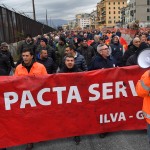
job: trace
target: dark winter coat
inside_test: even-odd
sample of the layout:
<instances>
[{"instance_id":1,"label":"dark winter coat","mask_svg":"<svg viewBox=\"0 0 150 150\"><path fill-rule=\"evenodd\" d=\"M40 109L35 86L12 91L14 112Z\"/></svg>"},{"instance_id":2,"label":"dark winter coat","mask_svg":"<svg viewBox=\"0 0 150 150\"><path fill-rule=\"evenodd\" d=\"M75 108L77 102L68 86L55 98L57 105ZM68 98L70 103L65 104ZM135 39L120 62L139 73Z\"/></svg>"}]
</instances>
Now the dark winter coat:
<instances>
[{"instance_id":1,"label":"dark winter coat","mask_svg":"<svg viewBox=\"0 0 150 150\"><path fill-rule=\"evenodd\" d=\"M133 45L131 45L128 50L126 50L123 56L122 62L123 60L123 65L125 66L128 59L131 55L135 54L135 53L137 50L139 48Z\"/></svg>"},{"instance_id":2,"label":"dark winter coat","mask_svg":"<svg viewBox=\"0 0 150 150\"><path fill-rule=\"evenodd\" d=\"M114 44L110 44L111 50L112 50L111 54L115 60L116 64L115 62L116 66L123 66L122 58L123 56L123 46L119 43L112 43Z\"/></svg>"},{"instance_id":3,"label":"dark winter coat","mask_svg":"<svg viewBox=\"0 0 150 150\"><path fill-rule=\"evenodd\" d=\"M95 54L95 52L92 46L84 47L82 46L78 48L77 51L78 52L82 55L84 56L87 66L89 67L91 63L92 58Z\"/></svg>"},{"instance_id":4,"label":"dark winter coat","mask_svg":"<svg viewBox=\"0 0 150 150\"><path fill-rule=\"evenodd\" d=\"M98 54L93 58L90 68L89 66L89 70L95 70L105 68L112 68L114 64L114 62L113 58L109 56L109 57L106 58L108 59L103 58L100 54Z\"/></svg>"},{"instance_id":5,"label":"dark winter coat","mask_svg":"<svg viewBox=\"0 0 150 150\"><path fill-rule=\"evenodd\" d=\"M6 55L8 57L11 64L11 67L15 68L15 66L13 58L10 52L9 51L5 51L1 50L1 53Z\"/></svg>"},{"instance_id":6,"label":"dark winter coat","mask_svg":"<svg viewBox=\"0 0 150 150\"><path fill-rule=\"evenodd\" d=\"M37 62L38 62L44 65L46 69L48 74L56 73L56 67L55 63L51 57L49 57L45 59L39 59L38 57Z\"/></svg>"},{"instance_id":7,"label":"dark winter coat","mask_svg":"<svg viewBox=\"0 0 150 150\"><path fill-rule=\"evenodd\" d=\"M47 56L52 58L55 63L56 61L56 57L54 48L53 48L49 45L47 44L45 48L44 49L46 49L48 54L49 55ZM43 46L39 45L36 50L36 58L38 56L40 52L43 48L41 47Z\"/></svg>"},{"instance_id":8,"label":"dark winter coat","mask_svg":"<svg viewBox=\"0 0 150 150\"><path fill-rule=\"evenodd\" d=\"M11 68L11 64L9 59L4 53L3 55L0 51L0 76L8 76L10 73Z\"/></svg>"},{"instance_id":9,"label":"dark winter coat","mask_svg":"<svg viewBox=\"0 0 150 150\"><path fill-rule=\"evenodd\" d=\"M70 69L66 67L68 66L64 65L63 68L58 72L61 73L65 73L78 72L82 72L81 68L80 70L75 64L74 67Z\"/></svg>"}]
</instances>

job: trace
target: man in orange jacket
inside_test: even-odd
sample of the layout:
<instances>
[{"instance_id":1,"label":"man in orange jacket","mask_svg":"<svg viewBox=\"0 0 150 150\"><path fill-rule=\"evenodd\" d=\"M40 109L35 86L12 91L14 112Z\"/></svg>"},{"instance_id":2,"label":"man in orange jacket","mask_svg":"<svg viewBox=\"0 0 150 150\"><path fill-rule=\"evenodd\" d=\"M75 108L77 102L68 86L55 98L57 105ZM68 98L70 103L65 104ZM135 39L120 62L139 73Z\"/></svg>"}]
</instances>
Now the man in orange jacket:
<instances>
[{"instance_id":1,"label":"man in orange jacket","mask_svg":"<svg viewBox=\"0 0 150 150\"><path fill-rule=\"evenodd\" d=\"M147 124L147 131L149 143L150 145L150 70L147 71L143 74L141 78L138 82L136 86L136 91L138 95L139 96L144 98L143 102L143 106L142 108L143 114L146 120Z\"/></svg>"},{"instance_id":2,"label":"man in orange jacket","mask_svg":"<svg viewBox=\"0 0 150 150\"><path fill-rule=\"evenodd\" d=\"M46 68L44 67L45 66L35 61L34 56L32 52L32 50L26 49L22 52L22 54L23 62L19 65L16 67L15 74L17 76L32 75L43 75L47 74Z\"/></svg>"},{"instance_id":3,"label":"man in orange jacket","mask_svg":"<svg viewBox=\"0 0 150 150\"><path fill-rule=\"evenodd\" d=\"M43 64L41 64L35 61L34 56L34 52L33 54L32 50L28 49L26 49L22 51L22 58L23 60L21 64L17 66L15 72L15 76L33 75L46 75L47 73L46 69ZM25 150L31 150L33 147L33 143L29 143L31 144L27 144L27 146Z\"/></svg>"}]
</instances>

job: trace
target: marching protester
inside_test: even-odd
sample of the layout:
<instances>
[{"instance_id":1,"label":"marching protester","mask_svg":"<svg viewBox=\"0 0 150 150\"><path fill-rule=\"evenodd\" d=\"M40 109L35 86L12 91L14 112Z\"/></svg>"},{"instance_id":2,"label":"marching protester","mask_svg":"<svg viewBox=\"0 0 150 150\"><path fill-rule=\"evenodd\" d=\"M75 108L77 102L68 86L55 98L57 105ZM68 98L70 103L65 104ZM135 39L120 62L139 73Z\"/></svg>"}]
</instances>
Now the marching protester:
<instances>
[{"instance_id":1,"label":"marching protester","mask_svg":"<svg viewBox=\"0 0 150 150\"><path fill-rule=\"evenodd\" d=\"M123 66L122 59L124 51L123 47L120 43L119 38L116 34L112 39L112 43L110 44L111 50L111 54L115 60L115 61L116 66L120 66L118 67Z\"/></svg>"},{"instance_id":2,"label":"marching protester","mask_svg":"<svg viewBox=\"0 0 150 150\"><path fill-rule=\"evenodd\" d=\"M40 52L40 53L37 57L37 62L38 62L44 65L46 69L48 74L56 73L56 65L52 58L50 57L48 57L48 53L46 49L42 49Z\"/></svg>"},{"instance_id":3,"label":"marching protester","mask_svg":"<svg viewBox=\"0 0 150 150\"><path fill-rule=\"evenodd\" d=\"M64 61L65 64L64 65L59 72L60 73L66 73L77 72L81 72L82 70L81 69L76 66L78 65L75 65L75 59L73 55L69 53L69 55L68 53L65 57L65 61L64 59L65 63ZM77 145L80 144L80 140L81 142L80 137L81 136L76 136L75 135L74 140Z\"/></svg>"},{"instance_id":4,"label":"marching protester","mask_svg":"<svg viewBox=\"0 0 150 150\"><path fill-rule=\"evenodd\" d=\"M59 72L59 73L63 73L76 72L81 72L83 71L79 68L78 67L75 63L75 59L73 55L69 53L67 54L66 55L64 59L66 59L64 61L64 65Z\"/></svg>"},{"instance_id":5,"label":"marching protester","mask_svg":"<svg viewBox=\"0 0 150 150\"><path fill-rule=\"evenodd\" d=\"M17 66L15 72L15 76L19 76L32 75L46 75L47 73L46 68L44 67L45 66L35 61L34 56L34 55L33 51L29 49L26 49L22 51L22 61L23 59L22 63ZM25 150L31 150L33 147L33 143L29 143L31 144L27 144L27 146Z\"/></svg>"},{"instance_id":6,"label":"marching protester","mask_svg":"<svg viewBox=\"0 0 150 150\"><path fill-rule=\"evenodd\" d=\"M99 44L97 47L97 52L98 52L96 56L94 57L93 58L91 63L91 67L90 65L89 70L94 70L106 68L110 68L114 67L114 61L113 57L110 56L110 51L109 47L105 44Z\"/></svg>"},{"instance_id":7,"label":"marching protester","mask_svg":"<svg viewBox=\"0 0 150 150\"><path fill-rule=\"evenodd\" d=\"M65 54L69 54L69 53L74 56L75 62L75 63L78 67L79 68L83 71L87 71L88 70L86 62L84 56L79 53L76 51L75 50L75 46L70 44L70 45L67 46L65 50Z\"/></svg>"},{"instance_id":8,"label":"marching protester","mask_svg":"<svg viewBox=\"0 0 150 150\"><path fill-rule=\"evenodd\" d=\"M44 67L45 66L35 61L34 54L32 50L30 49L24 49L22 52L22 58L23 60L21 64L17 66L15 71L15 75L19 76L26 75L43 75L47 74L46 68Z\"/></svg>"},{"instance_id":9,"label":"marching protester","mask_svg":"<svg viewBox=\"0 0 150 150\"><path fill-rule=\"evenodd\" d=\"M46 38L42 37L40 40L40 43L37 48L35 52L36 56L36 58L37 58L41 51L41 50L46 49L48 54L49 55L47 56L52 58L55 63L56 61L55 52L54 48L53 48L48 44L48 40Z\"/></svg>"},{"instance_id":10,"label":"marching protester","mask_svg":"<svg viewBox=\"0 0 150 150\"><path fill-rule=\"evenodd\" d=\"M11 64L10 59L6 56L8 55L3 54L0 50L0 76L9 76L11 68Z\"/></svg>"},{"instance_id":11,"label":"marching protester","mask_svg":"<svg viewBox=\"0 0 150 150\"><path fill-rule=\"evenodd\" d=\"M147 43L150 47L150 35L147 39Z\"/></svg>"},{"instance_id":12,"label":"marching protester","mask_svg":"<svg viewBox=\"0 0 150 150\"><path fill-rule=\"evenodd\" d=\"M150 47L150 45L146 44L148 43L142 42L136 52L127 59L126 66L137 65L137 58L139 54L142 50Z\"/></svg>"},{"instance_id":13,"label":"marching protester","mask_svg":"<svg viewBox=\"0 0 150 150\"><path fill-rule=\"evenodd\" d=\"M77 50L77 52L78 52L82 55L84 56L87 66L89 67L91 63L92 58L95 54L94 50L92 46L88 46L87 41L86 39L83 39L83 43L82 44Z\"/></svg>"},{"instance_id":14,"label":"marching protester","mask_svg":"<svg viewBox=\"0 0 150 150\"><path fill-rule=\"evenodd\" d=\"M126 64L127 60L131 55L135 54L135 53L139 47L140 46L140 42L141 42L139 38L137 37L136 36L133 40L133 44L130 46L128 50L126 50L124 54L122 59L124 67Z\"/></svg>"},{"instance_id":15,"label":"marching protester","mask_svg":"<svg viewBox=\"0 0 150 150\"><path fill-rule=\"evenodd\" d=\"M18 61L17 62L16 66L20 64L22 61L22 56L21 55L23 50L26 49L32 49L34 55L35 55L36 45L35 47L34 41L31 35L29 34L28 33L25 37L25 41L24 41L18 46L18 50L17 50L19 57Z\"/></svg>"},{"instance_id":16,"label":"marching protester","mask_svg":"<svg viewBox=\"0 0 150 150\"><path fill-rule=\"evenodd\" d=\"M150 89L150 70L147 70L141 77L141 78L137 83L136 87L136 91L138 95L139 96L145 99L143 99L143 104L142 109L144 117L147 123L147 129L148 141L150 145L150 95L149 97Z\"/></svg>"},{"instance_id":17,"label":"marching protester","mask_svg":"<svg viewBox=\"0 0 150 150\"><path fill-rule=\"evenodd\" d=\"M112 57L110 55L110 48L105 44L99 44L97 47L97 55L94 57L93 58L91 65L89 69L90 70L95 70L99 69L110 68L114 67L114 61ZM99 134L100 138L104 138L106 135L106 133L103 133Z\"/></svg>"},{"instance_id":18,"label":"marching protester","mask_svg":"<svg viewBox=\"0 0 150 150\"><path fill-rule=\"evenodd\" d=\"M6 42L2 42L4 43L1 43L1 50L0 48L1 53L7 56L9 60L10 64L11 62L11 66L14 70L15 67L14 60L8 48L8 44Z\"/></svg>"},{"instance_id":19,"label":"marching protester","mask_svg":"<svg viewBox=\"0 0 150 150\"><path fill-rule=\"evenodd\" d=\"M64 36L60 36L59 38L59 42L57 43L55 53L56 51L56 63L59 68L63 67L62 66L63 61L62 63L64 57L65 49L66 48L68 44L67 44Z\"/></svg>"},{"instance_id":20,"label":"marching protester","mask_svg":"<svg viewBox=\"0 0 150 150\"><path fill-rule=\"evenodd\" d=\"M93 48L96 54L97 50L97 46L101 43L99 43L100 39L100 36L98 35L94 35L94 40L91 44L91 45Z\"/></svg>"}]
</instances>

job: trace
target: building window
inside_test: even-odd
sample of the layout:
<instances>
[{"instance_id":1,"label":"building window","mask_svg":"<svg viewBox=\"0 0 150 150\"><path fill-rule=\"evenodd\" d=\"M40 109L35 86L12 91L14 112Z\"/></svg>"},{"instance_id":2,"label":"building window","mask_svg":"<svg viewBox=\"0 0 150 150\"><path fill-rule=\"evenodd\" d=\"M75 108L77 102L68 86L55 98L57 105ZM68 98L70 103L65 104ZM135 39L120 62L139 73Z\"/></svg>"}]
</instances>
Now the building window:
<instances>
[{"instance_id":1,"label":"building window","mask_svg":"<svg viewBox=\"0 0 150 150\"><path fill-rule=\"evenodd\" d=\"M108 21L108 24L111 24L112 22L113 21Z\"/></svg>"},{"instance_id":2,"label":"building window","mask_svg":"<svg viewBox=\"0 0 150 150\"><path fill-rule=\"evenodd\" d=\"M114 19L114 23L117 23L115 21Z\"/></svg>"},{"instance_id":3,"label":"building window","mask_svg":"<svg viewBox=\"0 0 150 150\"><path fill-rule=\"evenodd\" d=\"M120 14L120 11L118 11L118 14Z\"/></svg>"},{"instance_id":4,"label":"building window","mask_svg":"<svg viewBox=\"0 0 150 150\"><path fill-rule=\"evenodd\" d=\"M114 13L115 15L115 10Z\"/></svg>"},{"instance_id":5,"label":"building window","mask_svg":"<svg viewBox=\"0 0 150 150\"><path fill-rule=\"evenodd\" d=\"M120 10L120 7L117 8Z\"/></svg>"},{"instance_id":6,"label":"building window","mask_svg":"<svg viewBox=\"0 0 150 150\"><path fill-rule=\"evenodd\" d=\"M147 16L147 21L150 21L150 16Z\"/></svg>"},{"instance_id":7,"label":"building window","mask_svg":"<svg viewBox=\"0 0 150 150\"><path fill-rule=\"evenodd\" d=\"M111 19L111 17L108 18Z\"/></svg>"},{"instance_id":8,"label":"building window","mask_svg":"<svg viewBox=\"0 0 150 150\"><path fill-rule=\"evenodd\" d=\"M110 14L111 14L110 10L109 13Z\"/></svg>"},{"instance_id":9,"label":"building window","mask_svg":"<svg viewBox=\"0 0 150 150\"><path fill-rule=\"evenodd\" d=\"M115 7L114 8L115 10Z\"/></svg>"},{"instance_id":10,"label":"building window","mask_svg":"<svg viewBox=\"0 0 150 150\"><path fill-rule=\"evenodd\" d=\"M120 4L120 2L117 3Z\"/></svg>"},{"instance_id":11,"label":"building window","mask_svg":"<svg viewBox=\"0 0 150 150\"><path fill-rule=\"evenodd\" d=\"M147 0L147 5L150 5L150 0Z\"/></svg>"},{"instance_id":12,"label":"building window","mask_svg":"<svg viewBox=\"0 0 150 150\"><path fill-rule=\"evenodd\" d=\"M150 8L147 8L147 12L150 12Z\"/></svg>"},{"instance_id":13,"label":"building window","mask_svg":"<svg viewBox=\"0 0 150 150\"><path fill-rule=\"evenodd\" d=\"M108 8L111 9L111 7Z\"/></svg>"},{"instance_id":14,"label":"building window","mask_svg":"<svg viewBox=\"0 0 150 150\"><path fill-rule=\"evenodd\" d=\"M110 6L110 1L109 4Z\"/></svg>"},{"instance_id":15,"label":"building window","mask_svg":"<svg viewBox=\"0 0 150 150\"><path fill-rule=\"evenodd\" d=\"M120 16L117 17L120 18Z\"/></svg>"},{"instance_id":16,"label":"building window","mask_svg":"<svg viewBox=\"0 0 150 150\"><path fill-rule=\"evenodd\" d=\"M113 4L115 5L115 1Z\"/></svg>"},{"instance_id":17,"label":"building window","mask_svg":"<svg viewBox=\"0 0 150 150\"><path fill-rule=\"evenodd\" d=\"M114 18L115 20L115 15Z\"/></svg>"},{"instance_id":18,"label":"building window","mask_svg":"<svg viewBox=\"0 0 150 150\"><path fill-rule=\"evenodd\" d=\"M123 3L124 5L124 2Z\"/></svg>"}]
</instances>

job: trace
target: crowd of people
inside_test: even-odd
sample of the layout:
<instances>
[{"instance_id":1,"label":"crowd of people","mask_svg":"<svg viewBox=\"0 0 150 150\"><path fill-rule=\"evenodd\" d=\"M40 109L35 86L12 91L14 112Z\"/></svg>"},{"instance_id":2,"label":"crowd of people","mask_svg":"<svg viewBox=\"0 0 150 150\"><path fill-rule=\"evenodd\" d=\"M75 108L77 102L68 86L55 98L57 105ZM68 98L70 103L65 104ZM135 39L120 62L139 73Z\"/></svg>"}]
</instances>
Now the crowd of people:
<instances>
[{"instance_id":1,"label":"crowd of people","mask_svg":"<svg viewBox=\"0 0 150 150\"><path fill-rule=\"evenodd\" d=\"M148 31L144 32L137 32L134 38L129 44L127 49L125 49L123 44L120 40L122 34L119 29L116 32L108 30L102 32L97 30L91 31L79 31L53 32L48 34L44 34L43 36L39 35L33 39L31 35L27 34L24 41L22 41L19 45L17 49L18 57L17 63L15 64L12 56L9 50L9 45L5 42L1 43L0 50L0 58L1 56L0 63L0 75L9 75L11 70L15 71L15 68L24 61L22 57L22 51L29 49L33 54L34 60L44 65L46 69L48 74L55 73L59 72L65 64L64 62L66 55L70 54L74 56L76 66L83 71L87 71L105 68L115 67L119 67L133 65L137 65L137 57L140 52L145 48L150 47L150 35Z\"/></svg>"},{"instance_id":2,"label":"crowd of people","mask_svg":"<svg viewBox=\"0 0 150 150\"><path fill-rule=\"evenodd\" d=\"M9 76L13 71L15 76L34 75L41 75L59 73L66 73L77 72L88 71L107 68L120 67L132 65L137 65L137 58L139 53L144 49L150 47L150 31L142 32L137 32L132 40L126 50L120 39L122 35L119 29L115 32L110 30L104 31L95 30L91 31L83 30L85 31L65 31L53 32L35 37L34 38L29 34L26 35L25 40L20 43L17 48L18 58L17 62L15 64L11 53L10 52L9 45L5 42L1 43L0 48L0 76ZM80 136L74 137L76 144L80 144ZM30 150L33 148L33 144L31 143L27 145L26 150ZM104 134L101 134L101 137L104 137ZM5 150L5 148L2 149Z\"/></svg>"}]
</instances>

